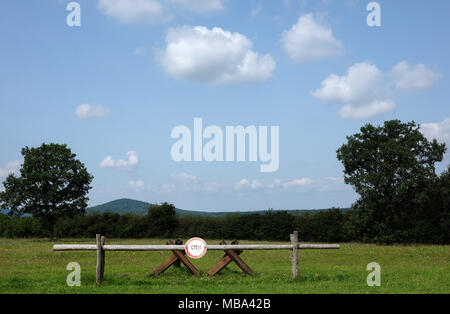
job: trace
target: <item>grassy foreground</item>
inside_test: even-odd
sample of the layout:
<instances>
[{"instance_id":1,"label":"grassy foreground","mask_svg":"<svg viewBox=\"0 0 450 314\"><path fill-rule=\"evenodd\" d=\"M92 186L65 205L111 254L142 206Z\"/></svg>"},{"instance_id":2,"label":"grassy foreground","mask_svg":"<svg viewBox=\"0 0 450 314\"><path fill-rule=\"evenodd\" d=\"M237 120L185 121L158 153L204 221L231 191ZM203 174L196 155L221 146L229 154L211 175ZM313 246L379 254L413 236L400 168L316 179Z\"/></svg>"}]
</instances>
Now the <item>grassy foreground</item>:
<instances>
[{"instance_id":1,"label":"grassy foreground","mask_svg":"<svg viewBox=\"0 0 450 314\"><path fill-rule=\"evenodd\" d=\"M169 256L171 252L107 252L105 278L101 286L95 285L96 252L52 252L53 242L41 239L0 239L0 293L236 293L240 294L255 293L281 293L285 294L302 293L450 293L450 246L380 246L360 244L342 244L340 250L325 250L299 251L299 277L294 281L290 279L290 266L289 251L247 251L242 254L243 259L252 267L257 275L249 276L242 274L236 265L230 265L217 276L210 278L205 273L223 256L223 252L209 251L202 259L192 261L203 274L198 278L190 275L184 267L180 269L170 268L159 277L150 276L151 271ZM78 262L81 266L81 287L67 287L66 282L67 272L66 265L71 262ZM381 266L381 287L367 287L366 278L369 273L365 268L369 262L378 262ZM118 240L108 239L107 244L164 244L165 240ZM82 240L62 240L57 243L81 243L94 244L94 239ZM207 241L211 244L216 244L220 241Z\"/></svg>"}]
</instances>

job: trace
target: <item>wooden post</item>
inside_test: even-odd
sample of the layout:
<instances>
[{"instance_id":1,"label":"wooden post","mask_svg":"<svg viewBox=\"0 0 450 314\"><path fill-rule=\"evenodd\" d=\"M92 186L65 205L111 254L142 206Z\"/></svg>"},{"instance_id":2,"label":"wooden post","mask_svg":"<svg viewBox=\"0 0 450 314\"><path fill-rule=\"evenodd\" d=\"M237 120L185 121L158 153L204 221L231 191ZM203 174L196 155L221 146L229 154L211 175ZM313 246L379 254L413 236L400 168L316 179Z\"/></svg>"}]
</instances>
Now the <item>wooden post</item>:
<instances>
[{"instance_id":1,"label":"wooden post","mask_svg":"<svg viewBox=\"0 0 450 314\"><path fill-rule=\"evenodd\" d=\"M174 267L179 268L181 267L181 261L182 260L178 259L174 262L173 266L174 264ZM175 245L181 245L183 244L183 240L178 238L178 239L175 240ZM183 253L185 253L184 251Z\"/></svg>"},{"instance_id":2,"label":"wooden post","mask_svg":"<svg viewBox=\"0 0 450 314\"><path fill-rule=\"evenodd\" d=\"M291 255L292 273L292 277L293 279L297 278L298 272L298 232L296 231L294 231L294 233L290 235L291 239L292 249Z\"/></svg>"},{"instance_id":3,"label":"wooden post","mask_svg":"<svg viewBox=\"0 0 450 314\"><path fill-rule=\"evenodd\" d=\"M104 258L105 258L102 241L102 236L99 234L96 235L97 253L97 257L96 276L96 284L100 284L103 278L104 268ZM104 236L103 239L104 241Z\"/></svg>"},{"instance_id":4,"label":"wooden post","mask_svg":"<svg viewBox=\"0 0 450 314\"><path fill-rule=\"evenodd\" d=\"M101 281L103 281L105 269L105 259L106 261L105 254L105 250L103 248L105 244L106 237L105 236L101 236L102 253L102 258L101 277Z\"/></svg>"}]
</instances>

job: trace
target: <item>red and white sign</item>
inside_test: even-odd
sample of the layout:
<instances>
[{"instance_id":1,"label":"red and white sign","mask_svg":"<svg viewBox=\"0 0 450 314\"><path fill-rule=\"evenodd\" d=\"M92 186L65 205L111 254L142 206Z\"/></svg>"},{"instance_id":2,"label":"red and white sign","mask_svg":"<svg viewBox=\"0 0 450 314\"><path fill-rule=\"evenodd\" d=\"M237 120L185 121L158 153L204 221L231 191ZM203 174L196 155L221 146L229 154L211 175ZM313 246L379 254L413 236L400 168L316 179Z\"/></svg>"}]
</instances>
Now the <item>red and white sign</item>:
<instances>
[{"instance_id":1,"label":"red and white sign","mask_svg":"<svg viewBox=\"0 0 450 314\"><path fill-rule=\"evenodd\" d=\"M198 259L204 256L207 250L207 246L206 242L202 239L197 237L189 239L186 243L185 248L186 254L190 257L194 259Z\"/></svg>"}]
</instances>

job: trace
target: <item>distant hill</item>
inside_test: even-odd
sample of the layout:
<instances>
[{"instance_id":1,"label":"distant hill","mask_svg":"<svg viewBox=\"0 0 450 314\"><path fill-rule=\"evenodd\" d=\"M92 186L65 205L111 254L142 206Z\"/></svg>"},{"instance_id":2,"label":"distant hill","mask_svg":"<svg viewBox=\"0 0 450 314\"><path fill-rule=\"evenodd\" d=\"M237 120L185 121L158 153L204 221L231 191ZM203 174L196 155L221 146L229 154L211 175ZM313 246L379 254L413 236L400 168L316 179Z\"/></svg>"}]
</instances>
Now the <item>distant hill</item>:
<instances>
[{"instance_id":1,"label":"distant hill","mask_svg":"<svg viewBox=\"0 0 450 314\"><path fill-rule=\"evenodd\" d=\"M108 212L113 213L117 213L121 215L126 214L130 214L143 215L147 214L149 207L155 205L150 203L136 200L128 199L119 199L107 203L92 207L87 208L86 213L103 213ZM207 216L218 217L225 216L229 214L237 214L241 215L256 214L263 214L267 212L267 210L253 211L227 212L216 212L194 211L180 209L176 208L176 211L179 216ZM327 209L318 209L308 210L304 209L302 210L288 210L288 212L295 215L299 215L306 212L312 213L325 210ZM278 210L274 210L275 212Z\"/></svg>"},{"instance_id":2,"label":"distant hill","mask_svg":"<svg viewBox=\"0 0 450 314\"><path fill-rule=\"evenodd\" d=\"M130 199L120 199L109 202L96 206L87 208L86 212L89 213L106 213L104 212L117 213L122 215L128 213L140 215L144 215L148 213L148 208L153 205L149 203Z\"/></svg>"}]
</instances>

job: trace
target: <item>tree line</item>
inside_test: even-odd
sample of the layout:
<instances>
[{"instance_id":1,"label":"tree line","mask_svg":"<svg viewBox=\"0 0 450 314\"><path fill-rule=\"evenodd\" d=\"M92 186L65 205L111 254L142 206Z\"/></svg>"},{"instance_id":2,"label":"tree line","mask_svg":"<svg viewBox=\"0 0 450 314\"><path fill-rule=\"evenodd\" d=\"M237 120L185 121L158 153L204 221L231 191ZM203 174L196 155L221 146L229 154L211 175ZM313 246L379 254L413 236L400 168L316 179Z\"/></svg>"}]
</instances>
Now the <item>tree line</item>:
<instances>
[{"instance_id":1,"label":"tree line","mask_svg":"<svg viewBox=\"0 0 450 314\"><path fill-rule=\"evenodd\" d=\"M441 174L436 174L435 164L442 161L447 145L426 138L420 131L420 126L414 122L404 123L398 120L390 120L380 126L366 125L361 128L359 133L347 137L347 142L337 150L337 158L343 163L345 183L351 185L360 196L349 211L344 212L335 208L325 211L295 215L291 213L269 211L264 214L242 215L231 214L224 217L177 217L174 205L165 203L151 207L145 216L109 214L85 215L92 176L66 145L45 144L37 148L22 148L24 160L19 177L11 173L3 183L4 191L0 192L0 208L9 208L9 216L0 214L0 236L13 237L92 237L99 232L113 238L180 237L201 236L207 238L224 239L273 240L287 241L292 230L298 230L300 238L304 241L333 242L352 241L384 243L449 243L450 227L450 168Z\"/></svg>"},{"instance_id":2,"label":"tree line","mask_svg":"<svg viewBox=\"0 0 450 314\"><path fill-rule=\"evenodd\" d=\"M344 211L337 208L311 213L293 214L286 211L275 211L269 210L263 214L230 214L222 217L204 216L176 216L175 205L165 203L150 207L147 215L142 216L131 214L122 215L115 213L94 213L62 218L56 222L54 232L55 238L94 238L98 232L110 238L140 238L187 239L194 236L199 236L207 239L228 240L289 241L289 234L294 230L298 230L300 241L321 242L352 242L450 244L450 215L444 215L440 217L433 217L432 221L418 221L414 229L402 230L401 236L394 241L388 241L384 238L371 237L359 229L361 224L359 211L354 209ZM0 213L0 237L35 238L43 238L51 236L47 228L37 219L31 216L14 218Z\"/></svg>"}]
</instances>

